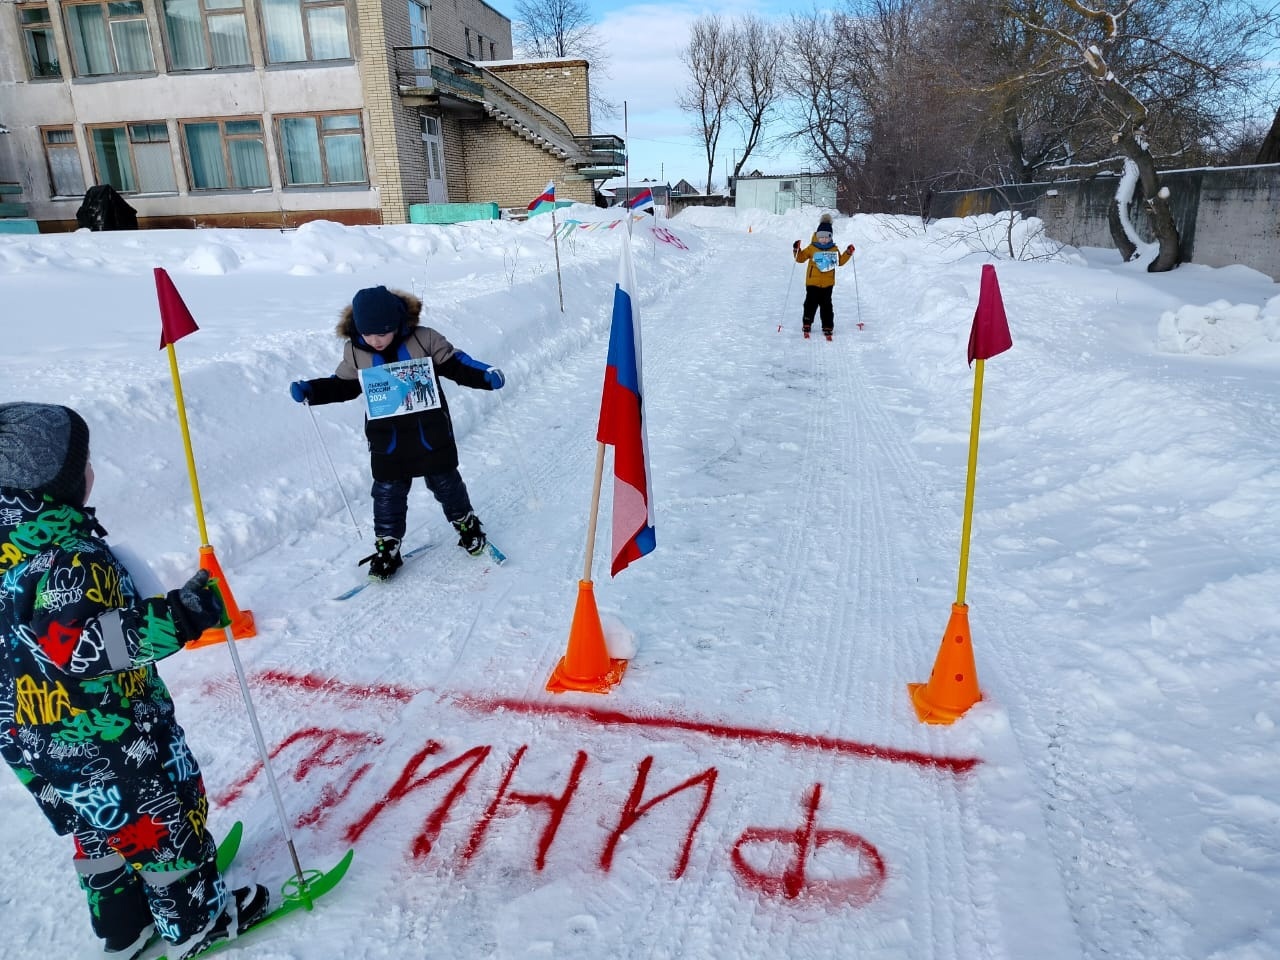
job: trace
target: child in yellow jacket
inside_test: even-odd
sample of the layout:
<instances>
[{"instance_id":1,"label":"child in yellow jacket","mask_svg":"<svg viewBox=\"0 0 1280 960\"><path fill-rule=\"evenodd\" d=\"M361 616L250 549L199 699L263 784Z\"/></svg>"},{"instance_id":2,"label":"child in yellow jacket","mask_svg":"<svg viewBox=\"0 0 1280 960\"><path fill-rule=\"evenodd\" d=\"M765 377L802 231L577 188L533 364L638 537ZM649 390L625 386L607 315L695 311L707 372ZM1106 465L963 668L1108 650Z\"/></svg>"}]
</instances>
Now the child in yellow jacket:
<instances>
[{"instance_id":1,"label":"child in yellow jacket","mask_svg":"<svg viewBox=\"0 0 1280 960\"><path fill-rule=\"evenodd\" d=\"M793 254L797 263L809 262L806 272L806 295L803 307L803 336L809 338L815 313L821 310L821 324L825 339L831 341L834 328L834 314L832 300L836 267L846 265L856 249L850 243L842 252L835 246L832 236L832 222L830 214L824 213L808 247L802 249L799 239L793 243Z\"/></svg>"}]
</instances>

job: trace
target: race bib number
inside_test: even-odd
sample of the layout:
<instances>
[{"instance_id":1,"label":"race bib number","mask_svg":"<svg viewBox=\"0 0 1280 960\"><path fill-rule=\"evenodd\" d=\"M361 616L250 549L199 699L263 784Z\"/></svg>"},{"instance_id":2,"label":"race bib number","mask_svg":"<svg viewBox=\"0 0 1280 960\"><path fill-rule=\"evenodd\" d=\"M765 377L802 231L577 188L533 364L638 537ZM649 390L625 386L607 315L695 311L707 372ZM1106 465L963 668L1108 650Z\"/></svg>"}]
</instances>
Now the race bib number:
<instances>
[{"instance_id":1,"label":"race bib number","mask_svg":"<svg viewBox=\"0 0 1280 960\"><path fill-rule=\"evenodd\" d=\"M369 419L379 419L439 408L441 406L438 382L431 357L404 360L360 370L359 374Z\"/></svg>"},{"instance_id":2,"label":"race bib number","mask_svg":"<svg viewBox=\"0 0 1280 960\"><path fill-rule=\"evenodd\" d=\"M838 251L833 250L831 251L816 251L812 256L812 260L817 269L823 272L829 272L835 270L838 264Z\"/></svg>"}]
</instances>

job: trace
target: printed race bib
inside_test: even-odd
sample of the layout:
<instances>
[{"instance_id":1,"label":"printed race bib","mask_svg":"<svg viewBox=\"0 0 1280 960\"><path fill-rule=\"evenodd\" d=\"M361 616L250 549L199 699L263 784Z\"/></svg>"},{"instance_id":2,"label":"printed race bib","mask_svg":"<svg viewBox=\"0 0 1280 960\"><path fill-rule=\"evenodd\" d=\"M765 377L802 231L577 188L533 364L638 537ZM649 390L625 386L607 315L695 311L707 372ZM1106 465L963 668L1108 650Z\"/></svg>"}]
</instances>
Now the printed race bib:
<instances>
[{"instance_id":1,"label":"printed race bib","mask_svg":"<svg viewBox=\"0 0 1280 960\"><path fill-rule=\"evenodd\" d=\"M431 358L404 360L360 370L359 374L366 405L366 411L369 419L378 419L439 408L441 404L438 383Z\"/></svg>"},{"instance_id":2,"label":"printed race bib","mask_svg":"<svg viewBox=\"0 0 1280 960\"><path fill-rule=\"evenodd\" d=\"M838 264L838 251L833 250L829 251L815 251L812 256L812 260L817 269L823 272L829 272L835 270Z\"/></svg>"}]
</instances>

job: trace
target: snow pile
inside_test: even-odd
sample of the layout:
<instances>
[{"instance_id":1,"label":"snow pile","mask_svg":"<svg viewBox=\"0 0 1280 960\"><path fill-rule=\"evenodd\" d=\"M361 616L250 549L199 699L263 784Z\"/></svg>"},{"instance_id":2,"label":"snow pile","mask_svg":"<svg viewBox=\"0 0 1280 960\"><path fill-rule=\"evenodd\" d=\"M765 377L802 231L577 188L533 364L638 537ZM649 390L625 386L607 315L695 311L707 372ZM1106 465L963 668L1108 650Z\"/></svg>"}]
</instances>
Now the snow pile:
<instances>
[{"instance_id":1,"label":"snow pile","mask_svg":"<svg viewBox=\"0 0 1280 960\"><path fill-rule=\"evenodd\" d=\"M1225 300L1216 300L1206 306L1188 305L1163 313L1158 324L1157 346L1162 352L1208 356L1228 356L1262 345L1280 343L1280 297L1273 297L1260 307L1253 304L1234 304Z\"/></svg>"}]
</instances>

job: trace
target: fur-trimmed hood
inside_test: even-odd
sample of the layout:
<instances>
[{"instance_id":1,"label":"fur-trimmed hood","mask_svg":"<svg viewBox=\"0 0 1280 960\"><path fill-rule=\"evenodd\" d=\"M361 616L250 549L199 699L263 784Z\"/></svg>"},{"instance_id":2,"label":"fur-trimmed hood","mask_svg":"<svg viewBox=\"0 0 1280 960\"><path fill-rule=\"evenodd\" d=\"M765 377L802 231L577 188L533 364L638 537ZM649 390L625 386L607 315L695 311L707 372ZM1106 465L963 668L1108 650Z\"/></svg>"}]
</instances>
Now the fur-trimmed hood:
<instances>
[{"instance_id":1,"label":"fur-trimmed hood","mask_svg":"<svg viewBox=\"0 0 1280 960\"><path fill-rule=\"evenodd\" d=\"M411 332L419 326L422 303L420 299L414 295L400 290L391 289L390 292L396 295L405 303L407 314L405 322L406 331ZM358 343L362 340L355 326L352 304L348 304L342 309L335 332L338 337Z\"/></svg>"}]
</instances>

